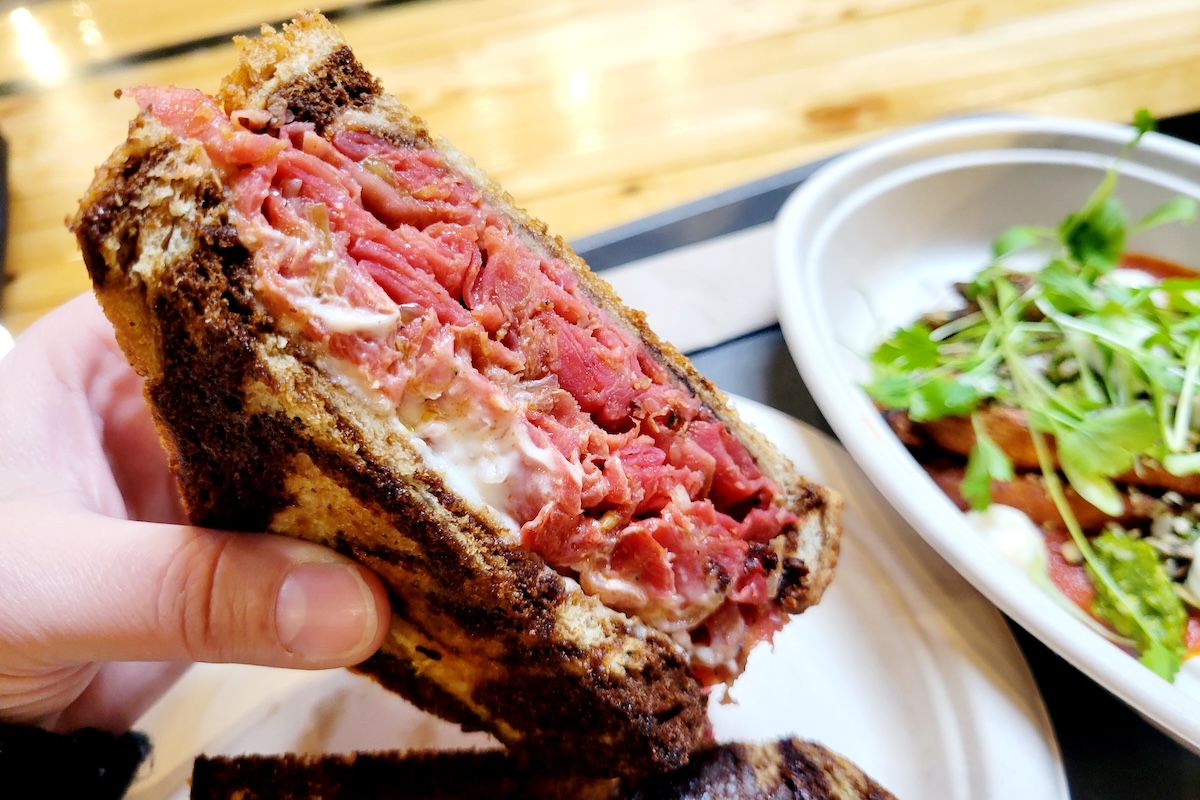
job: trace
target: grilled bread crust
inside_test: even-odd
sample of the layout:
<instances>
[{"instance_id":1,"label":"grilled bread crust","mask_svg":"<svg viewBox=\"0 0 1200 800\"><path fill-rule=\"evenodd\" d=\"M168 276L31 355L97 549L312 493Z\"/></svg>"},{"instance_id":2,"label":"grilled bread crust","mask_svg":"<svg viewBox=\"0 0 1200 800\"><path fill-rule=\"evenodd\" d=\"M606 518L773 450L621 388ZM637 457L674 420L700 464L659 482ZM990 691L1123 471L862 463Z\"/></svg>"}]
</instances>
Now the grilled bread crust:
<instances>
[{"instance_id":1,"label":"grilled bread crust","mask_svg":"<svg viewBox=\"0 0 1200 800\"><path fill-rule=\"evenodd\" d=\"M643 779L607 780L522 768L500 751L384 752L331 756L247 756L235 758L198 758L193 768L191 800L297 800L304 797L325 800L473 800L481 796L501 800L784 800L895 800L891 794L846 758L818 744L794 738L759 744L725 744L703 749L682 769Z\"/></svg>"},{"instance_id":2,"label":"grilled bread crust","mask_svg":"<svg viewBox=\"0 0 1200 800\"><path fill-rule=\"evenodd\" d=\"M72 223L99 299L129 360L146 379L146 392L193 523L221 528L282 533L328 545L374 569L390 588L393 624L381 651L357 668L422 707L468 728L489 730L526 762L568 761L580 774L629 775L678 767L702 743L706 729L705 696L680 650L665 636L583 594L576 583L555 573L538 556L507 544L491 512L464 502L423 462L410 437L389 416L316 368L321 354L302 337L287 337L253 294L252 256L239 242L231 221L229 197L201 144L181 140L146 113L132 122L128 139L99 170ZM335 28L318 15L305 15L278 34L265 27L261 39L239 41L243 59L220 90L227 110L266 109L278 123L307 120L323 135L344 128L364 130L395 143L434 148L475 180L535 251L567 260L598 304L645 340L652 353L741 437L762 470L779 481L801 520L784 571L784 608L795 612L817 601L836 565L840 499L797 476L782 455L738 421L721 396L673 348L661 342L561 240L552 237L449 145L432 139L419 119L385 93L355 59Z\"/></svg>"}]
</instances>

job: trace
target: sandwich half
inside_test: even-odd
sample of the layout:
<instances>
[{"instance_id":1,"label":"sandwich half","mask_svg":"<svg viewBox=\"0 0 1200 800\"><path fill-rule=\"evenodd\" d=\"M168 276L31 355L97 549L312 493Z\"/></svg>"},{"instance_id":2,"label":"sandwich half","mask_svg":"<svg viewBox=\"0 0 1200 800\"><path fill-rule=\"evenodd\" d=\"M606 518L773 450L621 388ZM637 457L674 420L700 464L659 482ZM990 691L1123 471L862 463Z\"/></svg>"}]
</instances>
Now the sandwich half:
<instances>
[{"instance_id":1,"label":"sandwich half","mask_svg":"<svg viewBox=\"0 0 1200 800\"><path fill-rule=\"evenodd\" d=\"M838 553L840 499L796 474L786 458L740 421L724 399L673 347L659 340L567 246L377 84L327 19L312 13L254 39L239 39L240 59L215 98L187 89L141 87L127 91L142 106L125 142L98 171L72 224L99 299L131 364L146 378L146 393L192 520L204 526L288 534L328 545L374 569L390 588L394 623L380 652L357 668L441 717L491 732L523 760L569 760L580 774L636 774L678 767L704 740L706 687L735 679L751 647L770 638L788 616L816 603L832 576Z\"/></svg>"}]
</instances>

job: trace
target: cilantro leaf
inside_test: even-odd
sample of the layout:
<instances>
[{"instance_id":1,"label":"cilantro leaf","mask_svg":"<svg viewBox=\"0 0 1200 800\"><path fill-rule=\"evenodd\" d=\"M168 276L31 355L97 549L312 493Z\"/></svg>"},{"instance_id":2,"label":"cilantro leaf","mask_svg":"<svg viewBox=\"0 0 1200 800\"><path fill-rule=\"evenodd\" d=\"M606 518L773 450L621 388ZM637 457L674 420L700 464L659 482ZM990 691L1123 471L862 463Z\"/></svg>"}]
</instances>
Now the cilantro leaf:
<instances>
[{"instance_id":1,"label":"cilantro leaf","mask_svg":"<svg viewBox=\"0 0 1200 800\"><path fill-rule=\"evenodd\" d=\"M1110 196L1106 196L1098 202L1079 212L1068 215L1060 226L1060 235L1072 259L1081 265L1102 273L1115 267L1124 249L1127 229L1125 213L1119 201Z\"/></svg>"},{"instance_id":2,"label":"cilantro leaf","mask_svg":"<svg viewBox=\"0 0 1200 800\"><path fill-rule=\"evenodd\" d=\"M895 409L908 408L910 404L910 399L915 389L920 384L920 377L910 373L901 373L891 372L881 373L877 372L873 380L864 386L865 391L870 395L873 400L886 409Z\"/></svg>"},{"instance_id":3,"label":"cilantro leaf","mask_svg":"<svg viewBox=\"0 0 1200 800\"><path fill-rule=\"evenodd\" d=\"M938 344L931 339L931 328L919 322L910 326L897 329L888 340L879 346L872 356L872 360L877 364L886 365L904 370L916 370L927 369L937 366L939 359Z\"/></svg>"},{"instance_id":4,"label":"cilantro leaf","mask_svg":"<svg viewBox=\"0 0 1200 800\"><path fill-rule=\"evenodd\" d=\"M992 250L994 258L1001 258L1012 253L1033 248L1054 241L1056 233L1051 229L1033 226L1015 226L1006 230L992 242Z\"/></svg>"},{"instance_id":5,"label":"cilantro leaf","mask_svg":"<svg viewBox=\"0 0 1200 800\"><path fill-rule=\"evenodd\" d=\"M985 510L991 503L991 481L1010 481L1013 477L1013 464L1004 451L995 444L987 434L977 415L973 415L972 422L975 434L975 442L970 452L964 476L960 488L961 493L973 510L980 511Z\"/></svg>"},{"instance_id":6,"label":"cilantro leaf","mask_svg":"<svg viewBox=\"0 0 1200 800\"><path fill-rule=\"evenodd\" d=\"M1145 452L1156 444L1161 433L1157 420L1148 404L1140 403L1132 406L1107 408L1089 413L1058 436L1059 457L1087 464L1091 470L1107 476L1114 476L1131 468L1137 455Z\"/></svg>"},{"instance_id":7,"label":"cilantro leaf","mask_svg":"<svg viewBox=\"0 0 1200 800\"><path fill-rule=\"evenodd\" d=\"M1091 504L1116 517L1124 512L1124 502L1110 479L1132 468L1139 454L1149 452L1160 440L1161 428L1150 407L1144 403L1134 406L1103 409L1089 413L1082 419L1069 424L1058 423L1054 426L1060 464L1072 487Z\"/></svg>"},{"instance_id":8,"label":"cilantro leaf","mask_svg":"<svg viewBox=\"0 0 1200 800\"><path fill-rule=\"evenodd\" d=\"M950 416L965 416L974 410L986 395L975 385L949 377L939 376L931 376L910 394L909 416L916 422L924 422Z\"/></svg>"},{"instance_id":9,"label":"cilantro leaf","mask_svg":"<svg viewBox=\"0 0 1200 800\"><path fill-rule=\"evenodd\" d=\"M1133 120L1133 124L1137 131L1137 135L1129 146L1135 146L1140 139L1145 133L1157 130L1157 124L1156 120L1150 112L1145 108L1140 108L1135 111Z\"/></svg>"},{"instance_id":10,"label":"cilantro leaf","mask_svg":"<svg viewBox=\"0 0 1200 800\"><path fill-rule=\"evenodd\" d=\"M1061 311L1067 314L1094 313L1097 309L1092 284L1073 270L1063 259L1054 259L1046 267L1039 271L1037 278L1043 297Z\"/></svg>"},{"instance_id":11,"label":"cilantro leaf","mask_svg":"<svg viewBox=\"0 0 1200 800\"><path fill-rule=\"evenodd\" d=\"M1183 660L1181 650L1170 648L1156 641L1151 641L1148 646L1141 654L1139 661L1161 677L1169 681L1173 682L1175 676L1182 667Z\"/></svg>"},{"instance_id":12,"label":"cilantro leaf","mask_svg":"<svg viewBox=\"0 0 1200 800\"><path fill-rule=\"evenodd\" d=\"M1169 278L1162 281L1157 288L1165 300L1165 311L1181 312L1190 316L1200 315L1200 279L1190 278Z\"/></svg>"},{"instance_id":13,"label":"cilantro leaf","mask_svg":"<svg viewBox=\"0 0 1200 800\"><path fill-rule=\"evenodd\" d=\"M1107 572L1112 582L1099 579L1095 569L1089 563L1088 570L1097 590L1092 610L1119 633L1132 639L1143 657L1143 663L1168 680L1172 680L1184 653L1184 636L1188 614L1174 591L1153 547L1145 542L1119 533L1107 532L1092 540L1092 549L1098 561Z\"/></svg>"}]
</instances>

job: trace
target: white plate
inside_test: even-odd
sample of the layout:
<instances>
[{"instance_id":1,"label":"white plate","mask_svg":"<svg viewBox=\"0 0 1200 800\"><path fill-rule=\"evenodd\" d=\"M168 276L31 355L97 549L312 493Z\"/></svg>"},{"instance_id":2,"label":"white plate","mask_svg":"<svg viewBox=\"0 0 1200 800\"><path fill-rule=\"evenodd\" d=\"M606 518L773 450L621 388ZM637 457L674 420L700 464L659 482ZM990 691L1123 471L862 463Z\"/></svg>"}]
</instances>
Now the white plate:
<instances>
[{"instance_id":1,"label":"white plate","mask_svg":"<svg viewBox=\"0 0 1200 800\"><path fill-rule=\"evenodd\" d=\"M878 495L844 451L822 435L776 411L748 401L737 402L744 416L784 450L804 473L841 491L847 501L843 552L836 579L821 604L790 623L770 648L757 650L731 693L735 703L712 702L711 713L717 738L755 740L793 733L819 741L846 755L901 798L1044 799L1068 797L1056 740L1032 678L1005 622L990 604L931 552ZM153 769L132 788L130 800L186 797L185 781L196 753L342 752L359 749L479 746L490 742L483 734L464 735L455 727L421 713L366 680L346 672L304 673L261 668L201 665L192 672L138 724L155 742Z\"/></svg>"},{"instance_id":2,"label":"white plate","mask_svg":"<svg viewBox=\"0 0 1200 800\"><path fill-rule=\"evenodd\" d=\"M790 350L807 387L844 445L883 494L942 556L1003 610L1058 653L1192 749L1200 751L1200 661L1189 661L1173 685L1158 677L1070 615L988 545L922 471L884 423L859 385L870 375L866 357L890 330L952 300L951 283L967 278L988 262L991 239L1013 224L1056 224L1065 214L1080 207L1133 131L1126 126L1059 119L1000 116L959 120L919 129L838 158L795 191L778 216L776 262L781 324ZM1118 195L1134 220L1177 193L1200 198L1200 148L1151 133L1120 167ZM1175 225L1130 237L1130 250L1200 267L1200 226Z\"/></svg>"}]
</instances>

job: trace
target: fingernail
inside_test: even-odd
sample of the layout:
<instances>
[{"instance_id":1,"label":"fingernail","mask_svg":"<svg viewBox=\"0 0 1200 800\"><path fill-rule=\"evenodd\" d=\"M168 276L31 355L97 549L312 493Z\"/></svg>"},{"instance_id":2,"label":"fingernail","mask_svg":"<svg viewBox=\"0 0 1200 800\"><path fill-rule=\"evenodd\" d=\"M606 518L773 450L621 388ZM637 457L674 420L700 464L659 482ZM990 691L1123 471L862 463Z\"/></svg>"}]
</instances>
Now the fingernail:
<instances>
[{"instance_id":1,"label":"fingernail","mask_svg":"<svg viewBox=\"0 0 1200 800\"><path fill-rule=\"evenodd\" d=\"M350 565L306 562L295 566L285 579L277 597L276 612L276 629L281 642L290 653L314 661L337 661L357 655L373 637L378 623L373 596L358 569Z\"/></svg>"}]
</instances>

